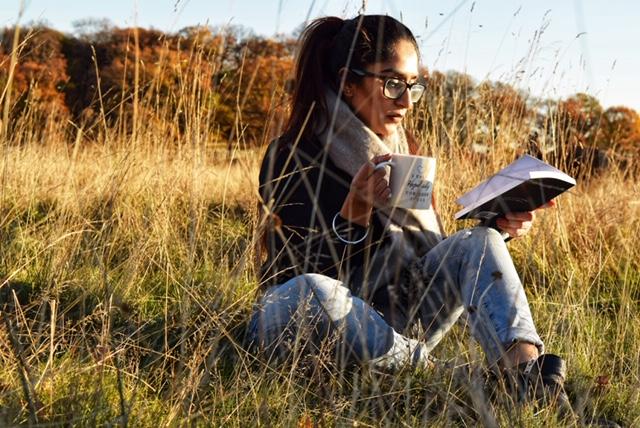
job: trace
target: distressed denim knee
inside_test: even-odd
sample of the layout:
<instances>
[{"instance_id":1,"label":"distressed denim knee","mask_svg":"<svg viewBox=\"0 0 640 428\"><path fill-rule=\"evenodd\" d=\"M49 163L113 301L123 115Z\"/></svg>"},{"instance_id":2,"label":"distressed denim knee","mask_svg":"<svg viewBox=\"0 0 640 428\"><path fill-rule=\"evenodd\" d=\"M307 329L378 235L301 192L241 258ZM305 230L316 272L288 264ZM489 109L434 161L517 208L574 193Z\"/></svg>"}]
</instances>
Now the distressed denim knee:
<instances>
[{"instance_id":1,"label":"distressed denim knee","mask_svg":"<svg viewBox=\"0 0 640 428\"><path fill-rule=\"evenodd\" d=\"M478 227L458 232L440 243L426 255L423 261L423 276L428 283L423 298L421 319L428 327L429 350L431 350L465 309L471 333L482 346L488 360L492 364L498 361L504 354L504 348L514 342L522 341L534 344L543 352L543 344L536 331L521 281L516 271L502 235L494 229L483 227Z\"/></svg>"}]
</instances>

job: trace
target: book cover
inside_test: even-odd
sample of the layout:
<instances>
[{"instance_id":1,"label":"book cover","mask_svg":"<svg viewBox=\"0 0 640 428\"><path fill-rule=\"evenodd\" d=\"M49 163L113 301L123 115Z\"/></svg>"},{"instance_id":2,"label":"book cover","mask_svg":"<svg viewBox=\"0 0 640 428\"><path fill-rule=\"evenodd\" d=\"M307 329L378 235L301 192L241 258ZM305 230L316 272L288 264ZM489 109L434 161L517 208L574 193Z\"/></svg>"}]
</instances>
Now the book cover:
<instances>
[{"instance_id":1,"label":"book cover","mask_svg":"<svg viewBox=\"0 0 640 428\"><path fill-rule=\"evenodd\" d=\"M556 168L544 162L529 155L525 155L510 164L457 199L457 203L464 207L454 215L456 219L476 218L481 219L490 219L511 212L531 211L539 207L575 185L575 179Z\"/></svg>"}]
</instances>

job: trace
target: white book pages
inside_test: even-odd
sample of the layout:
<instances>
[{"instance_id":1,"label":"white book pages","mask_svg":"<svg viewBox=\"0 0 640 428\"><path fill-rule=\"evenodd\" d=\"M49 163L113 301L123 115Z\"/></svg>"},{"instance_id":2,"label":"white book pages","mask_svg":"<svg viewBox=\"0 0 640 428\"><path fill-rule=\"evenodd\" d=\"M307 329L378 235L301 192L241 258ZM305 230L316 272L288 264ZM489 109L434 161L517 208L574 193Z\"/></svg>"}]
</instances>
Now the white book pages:
<instances>
[{"instance_id":1,"label":"white book pages","mask_svg":"<svg viewBox=\"0 0 640 428\"><path fill-rule=\"evenodd\" d=\"M525 155L510 164L488 179L482 182L459 198L455 201L465 207L456 214L456 218L497 197L529 180L543 179L555 179L567 183L572 186L576 184L574 179L556 168L544 162L529 155Z\"/></svg>"}]
</instances>

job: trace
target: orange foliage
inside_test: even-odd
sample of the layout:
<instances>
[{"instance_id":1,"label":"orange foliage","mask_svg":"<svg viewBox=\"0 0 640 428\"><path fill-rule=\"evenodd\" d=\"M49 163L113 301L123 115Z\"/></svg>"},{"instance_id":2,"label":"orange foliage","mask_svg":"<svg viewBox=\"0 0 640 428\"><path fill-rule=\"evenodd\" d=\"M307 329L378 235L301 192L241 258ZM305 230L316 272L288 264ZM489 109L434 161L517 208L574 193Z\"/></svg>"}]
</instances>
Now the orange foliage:
<instances>
[{"instance_id":1,"label":"orange foliage","mask_svg":"<svg viewBox=\"0 0 640 428\"><path fill-rule=\"evenodd\" d=\"M612 147L618 148L625 152L636 153L640 153L640 117L637 112L629 108L621 106L608 108L604 113L604 122L602 126L603 134L602 138Z\"/></svg>"},{"instance_id":2,"label":"orange foliage","mask_svg":"<svg viewBox=\"0 0 640 428\"><path fill-rule=\"evenodd\" d=\"M41 119L48 121L52 120L56 121L68 117L68 109L66 105L64 89L69 78L66 72L67 61L61 50L64 34L46 28L37 28L27 32L21 32L18 42L18 52L20 60L17 64L14 72L13 89L17 96L17 102L14 108L14 115L18 115L27 109ZM0 35L0 82L6 83L9 73L10 61L14 39L14 29L5 29Z\"/></svg>"}]
</instances>

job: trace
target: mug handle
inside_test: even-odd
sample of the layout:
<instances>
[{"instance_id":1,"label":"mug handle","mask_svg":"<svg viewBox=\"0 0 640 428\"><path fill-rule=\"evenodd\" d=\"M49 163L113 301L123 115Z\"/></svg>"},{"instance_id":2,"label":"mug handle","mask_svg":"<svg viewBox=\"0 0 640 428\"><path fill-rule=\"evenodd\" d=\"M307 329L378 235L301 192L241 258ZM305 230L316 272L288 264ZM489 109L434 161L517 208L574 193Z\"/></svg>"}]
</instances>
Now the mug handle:
<instances>
[{"instance_id":1,"label":"mug handle","mask_svg":"<svg viewBox=\"0 0 640 428\"><path fill-rule=\"evenodd\" d=\"M384 161L379 163L374 166L374 170L377 170L382 168L386 166L394 166L394 162L390 160L388 161Z\"/></svg>"}]
</instances>

